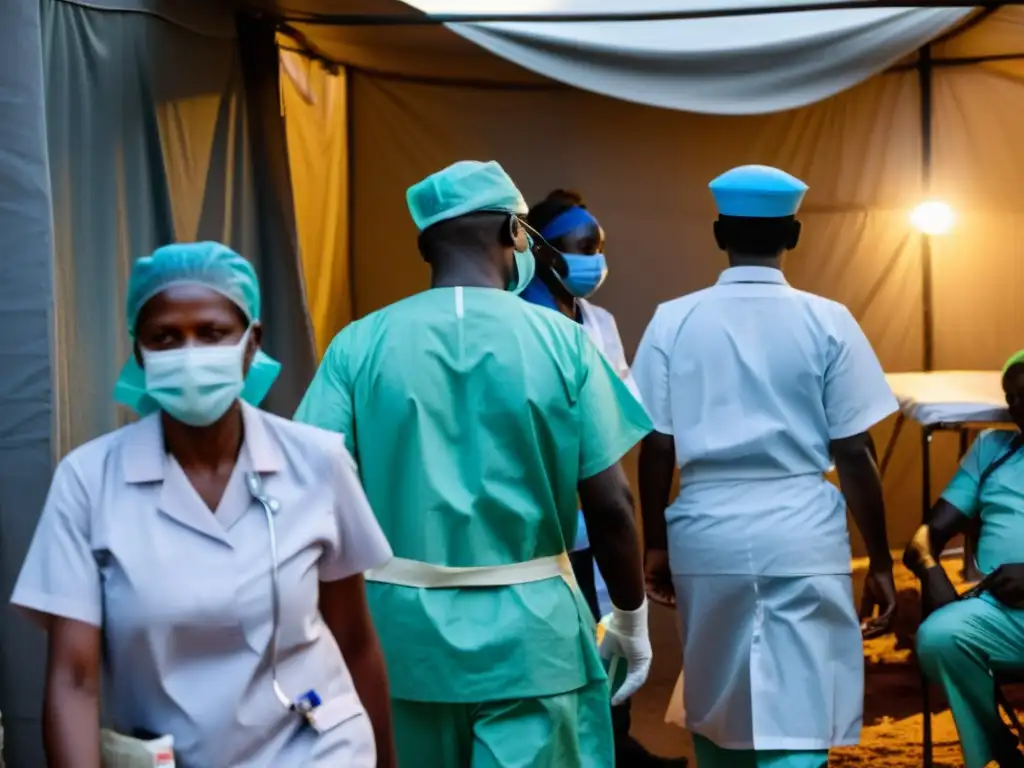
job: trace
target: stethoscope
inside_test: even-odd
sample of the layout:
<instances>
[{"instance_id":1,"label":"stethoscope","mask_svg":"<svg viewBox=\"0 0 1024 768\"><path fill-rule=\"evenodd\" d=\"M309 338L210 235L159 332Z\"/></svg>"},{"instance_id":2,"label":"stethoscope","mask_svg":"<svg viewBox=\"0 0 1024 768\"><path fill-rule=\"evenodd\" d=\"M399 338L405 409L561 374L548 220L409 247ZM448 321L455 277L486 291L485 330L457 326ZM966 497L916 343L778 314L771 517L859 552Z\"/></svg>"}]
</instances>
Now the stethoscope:
<instances>
[{"instance_id":1,"label":"stethoscope","mask_svg":"<svg viewBox=\"0 0 1024 768\"><path fill-rule=\"evenodd\" d=\"M264 511L268 530L271 561L271 572L272 628L268 651L273 691L278 700L286 709L296 712L315 728L315 711L322 703L320 697L315 690L311 690L294 700L287 696L279 682L277 666L278 644L278 635L280 623L280 592L278 547L276 534L275 515L280 509L280 502L266 494L261 477L257 472L248 472L245 476L246 485L251 497L260 503Z\"/></svg>"}]
</instances>

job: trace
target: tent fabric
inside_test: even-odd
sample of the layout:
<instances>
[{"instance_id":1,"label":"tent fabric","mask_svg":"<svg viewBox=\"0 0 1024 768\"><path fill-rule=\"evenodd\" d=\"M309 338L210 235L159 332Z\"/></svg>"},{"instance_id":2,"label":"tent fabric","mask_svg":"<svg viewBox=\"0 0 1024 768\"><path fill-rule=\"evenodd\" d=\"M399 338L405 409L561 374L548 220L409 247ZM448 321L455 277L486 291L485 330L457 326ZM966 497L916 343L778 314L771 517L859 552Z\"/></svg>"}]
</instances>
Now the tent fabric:
<instances>
[{"instance_id":1,"label":"tent fabric","mask_svg":"<svg viewBox=\"0 0 1024 768\"><path fill-rule=\"evenodd\" d=\"M499 159L533 203L557 186L579 189L607 231L610 277L595 299L615 314L628 351L632 352L657 303L711 284L725 263L713 240L714 205L706 183L727 168L750 161L777 165L806 180L811 186L801 214L805 232L801 247L788 258L787 272L794 285L845 302L859 319L888 371L914 370L921 361L921 288L917 242L907 223L907 211L920 197L917 73L896 73L879 77L812 107L764 116L724 118L651 109L578 91L516 92L423 84L350 72L352 153L351 210L354 311L358 317L427 286L429 274L416 249L416 232L404 206L403 189L425 175L458 159ZM894 510L917 509L916 445L904 440L890 470L890 502ZM913 531L906 515L896 511L891 534L896 544ZM890 426L885 426L876 439L884 445Z\"/></svg>"},{"instance_id":2,"label":"tent fabric","mask_svg":"<svg viewBox=\"0 0 1024 768\"><path fill-rule=\"evenodd\" d=\"M51 356L49 344L54 311L52 250L45 122L40 9L39 2L8 3L0 30L0 185L3 195L0 216L0 362L0 597L9 596L46 494L53 465ZM39 694L45 651L39 636L4 600L0 610L0 701L5 729L4 747L8 767L45 765L40 745Z\"/></svg>"},{"instance_id":3,"label":"tent fabric","mask_svg":"<svg viewBox=\"0 0 1024 768\"><path fill-rule=\"evenodd\" d=\"M327 68L290 50L274 63L268 22L248 18L236 27L236 0L44 0L22 4L5 27L0 94L6 256L0 267L0 310L8 319L0 346L0 573L9 590L40 508L55 457L125 419L110 402L110 388L129 345L118 319L130 260L169 239L221 238L253 259L264 280L269 351L286 363L280 412L306 383L314 353L305 309L311 312L319 351L345 323L428 285L403 197L408 184L457 159L498 159L534 202L553 187L578 187L608 229L611 275L596 300L614 312L630 352L658 302L709 284L724 263L710 233L714 210L706 182L733 165L749 162L776 164L808 181L803 241L786 264L793 285L845 302L857 316L890 373L917 370L922 358L921 239L908 225L908 209L927 195L949 201L959 217L952 235L933 239L935 362L944 369L992 369L1021 344L1024 310L1015 290L1024 280L1024 218L1015 202L1024 197L1024 147L1014 131L1024 113L1024 58L1024 19L1024 9L898 9L679 22L516 22L397 27L325 26L302 14L460 11L454 1L402 3L397 0L258 0L260 8L295 31L282 47L311 50L341 65ZM41 655L38 635L6 616L0 633L0 706L8 723L9 763L39 766L37 721ZM886 477L891 541L898 546L915 529L920 509L920 444L907 428ZM560 0L462 1L461 11L693 10L712 2ZM913 48L939 35L933 50L931 186L922 181L921 95ZM955 466L956 438L937 436L933 495ZM875 439L884 445L891 425L883 425Z\"/></svg>"},{"instance_id":4,"label":"tent fabric","mask_svg":"<svg viewBox=\"0 0 1024 768\"><path fill-rule=\"evenodd\" d=\"M915 67L896 68L813 105L766 115L716 116L655 109L531 79L480 81L493 75L472 52L459 72L459 47L446 48L436 36L428 47L412 30L360 30L355 38L335 28L333 41L358 39L359 63L336 77L348 80L350 178L320 189L321 197L349 201L341 206L350 211L353 316L358 317L427 286L428 270L419 257L401 191L417 179L457 159L500 159L533 202L555 186L580 189L608 229L611 276L596 300L615 312L628 350L634 347L657 302L708 285L724 263L710 233L714 210L706 182L729 167L750 161L777 165L806 180L811 186L801 217L805 226L801 246L787 260L788 275L796 286L842 301L856 314L889 372L919 370L923 356L921 239L909 225L909 210L928 195L949 201L959 216L953 235L932 240L936 367L990 369L1021 345L1024 309L1012 296L1021 279L1019 234L1024 223L1014 209L1024 183L1014 171L1024 159L1014 128L1024 110L1024 81L990 66L937 66L933 74L932 181L927 191L922 180L921 96ZM913 533L920 510L919 442L903 437L887 476L892 541L897 545ZM962 42L952 35L935 46L934 57L947 61L986 50L1011 51L1021 9L1006 8L968 29ZM374 35L403 49L395 61L410 62L406 76L372 60ZM936 437L935 492L955 460L955 440ZM343 320L340 316L317 334L329 338ZM438 68L434 53L440 49L454 56ZM884 445L891 425L884 425L875 438Z\"/></svg>"},{"instance_id":5,"label":"tent fabric","mask_svg":"<svg viewBox=\"0 0 1024 768\"><path fill-rule=\"evenodd\" d=\"M281 413L292 413L313 372L316 357L303 297L278 84L278 60L272 24L260 30L243 29L242 39L199 33L191 26L150 13L112 12L55 0L20 4L15 22L5 24L0 96L5 201L0 210L6 247L0 266L0 309L5 325L0 348L0 567L5 595L10 593L45 499L54 459L130 418L110 397L118 370L130 350L123 318L125 283L133 259L174 240L220 239L253 260L263 284L267 349L288 363L267 404ZM5 605L0 632L0 705L6 726L5 755L8 765L43 765L39 719L45 648L38 631Z\"/></svg>"},{"instance_id":6,"label":"tent fabric","mask_svg":"<svg viewBox=\"0 0 1024 768\"><path fill-rule=\"evenodd\" d=\"M967 17L971 8L883 8L787 13L756 16L646 21L530 22L453 23L447 26L452 32L516 66L571 86L624 100L660 107L713 114L758 114L803 106L836 94L876 74ZM441 30L418 27L376 30L304 24L303 34L333 58L377 71L428 67L421 75L452 77L458 70L457 57L483 58L445 38ZM558 2L453 2L449 0L419 0L408 4L430 14L467 14L538 13L549 15L671 13L736 8L735 0L695 4L671 0L562 0ZM468 71L515 82L525 79L493 61ZM410 51L421 52L420 62L410 63ZM373 36L386 44L383 49L368 42ZM430 50L429 62L421 53Z\"/></svg>"},{"instance_id":7,"label":"tent fabric","mask_svg":"<svg viewBox=\"0 0 1024 768\"><path fill-rule=\"evenodd\" d=\"M112 402L111 393L117 370L131 350L123 322L123 293L132 261L166 242L220 239L253 261L261 275L265 297L265 342L272 356L288 349L289 364L268 402L273 408L276 396L284 413L295 405L314 362L308 325L299 295L299 267L269 228L284 226L261 201L258 174L267 161L254 165L253 131L245 97L243 69L237 40L201 35L148 14L102 12L66 2L43 1L47 86L47 130L53 186L53 218L56 230L57 313L54 346L59 454L124 422L132 416ZM310 349L305 370L301 369L303 343ZM271 112L279 120L279 106L275 95Z\"/></svg>"},{"instance_id":8,"label":"tent fabric","mask_svg":"<svg viewBox=\"0 0 1024 768\"><path fill-rule=\"evenodd\" d=\"M305 284L307 307L315 332L318 355L322 355L335 334L352 319L352 284L350 279L348 202L349 198L348 94L346 71L342 69L333 74L300 55L286 51L281 54L283 101L287 130L287 141Z\"/></svg>"},{"instance_id":9,"label":"tent fabric","mask_svg":"<svg viewBox=\"0 0 1024 768\"><path fill-rule=\"evenodd\" d=\"M272 356L287 356L287 366L260 407L290 417L298 406L317 367L314 333L308 310L292 188L286 128L282 112L283 95L274 21L244 17L238 19L240 58L244 81L244 105L248 119L242 135L247 141L247 152L241 165L245 175L238 181L254 191L255 219L247 222L255 227L256 246L246 254L255 264L260 277L263 297L264 346ZM232 234L225 231L224 240Z\"/></svg>"},{"instance_id":10,"label":"tent fabric","mask_svg":"<svg viewBox=\"0 0 1024 768\"><path fill-rule=\"evenodd\" d=\"M753 17L647 22L480 24L452 24L453 31L497 55L572 86L629 101L666 108L714 114L759 114L804 106L832 96L874 75L963 19L971 9L881 9L816 12ZM629 0L603 0L592 5L620 11L631 5Z\"/></svg>"}]
</instances>

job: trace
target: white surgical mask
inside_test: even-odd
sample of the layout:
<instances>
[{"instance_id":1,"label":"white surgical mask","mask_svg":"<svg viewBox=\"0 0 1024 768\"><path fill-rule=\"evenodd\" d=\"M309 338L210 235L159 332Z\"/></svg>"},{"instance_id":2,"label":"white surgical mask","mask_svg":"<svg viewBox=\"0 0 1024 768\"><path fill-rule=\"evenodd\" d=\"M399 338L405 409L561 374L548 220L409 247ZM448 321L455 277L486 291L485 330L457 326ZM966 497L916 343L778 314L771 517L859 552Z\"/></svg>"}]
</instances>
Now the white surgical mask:
<instances>
[{"instance_id":1,"label":"white surgical mask","mask_svg":"<svg viewBox=\"0 0 1024 768\"><path fill-rule=\"evenodd\" d=\"M250 327L237 344L188 346L171 350L159 351L142 350L146 392L167 414L176 420L194 427L208 426L221 418L238 398L244 387L244 358L251 331Z\"/></svg>"}]
</instances>

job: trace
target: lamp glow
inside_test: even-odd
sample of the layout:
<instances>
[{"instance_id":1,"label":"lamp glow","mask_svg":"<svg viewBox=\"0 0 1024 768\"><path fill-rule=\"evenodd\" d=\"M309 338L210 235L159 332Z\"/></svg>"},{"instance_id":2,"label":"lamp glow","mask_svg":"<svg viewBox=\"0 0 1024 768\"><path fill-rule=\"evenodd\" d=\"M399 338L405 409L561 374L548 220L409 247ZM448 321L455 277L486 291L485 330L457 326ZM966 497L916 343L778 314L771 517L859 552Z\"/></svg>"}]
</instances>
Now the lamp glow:
<instances>
[{"instance_id":1,"label":"lamp glow","mask_svg":"<svg viewBox=\"0 0 1024 768\"><path fill-rule=\"evenodd\" d=\"M955 214L949 205L940 201L927 201L918 205L911 213L910 219L913 226L921 232L927 235L946 235L952 228L955 221Z\"/></svg>"}]
</instances>

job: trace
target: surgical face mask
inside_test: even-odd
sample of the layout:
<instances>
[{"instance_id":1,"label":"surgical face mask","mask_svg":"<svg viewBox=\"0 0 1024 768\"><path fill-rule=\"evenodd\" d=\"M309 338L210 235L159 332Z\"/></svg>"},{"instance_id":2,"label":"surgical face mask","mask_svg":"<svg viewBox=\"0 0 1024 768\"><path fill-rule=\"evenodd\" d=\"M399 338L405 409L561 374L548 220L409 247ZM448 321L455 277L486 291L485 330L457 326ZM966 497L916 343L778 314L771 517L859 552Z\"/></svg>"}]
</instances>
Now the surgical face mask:
<instances>
[{"instance_id":1,"label":"surgical face mask","mask_svg":"<svg viewBox=\"0 0 1024 768\"><path fill-rule=\"evenodd\" d=\"M147 394L172 418L193 427L209 426L221 418L238 398L244 387L244 359L251 331L250 327L237 344L190 346L164 351L151 351L142 349L142 354Z\"/></svg>"},{"instance_id":2,"label":"surgical face mask","mask_svg":"<svg viewBox=\"0 0 1024 768\"><path fill-rule=\"evenodd\" d=\"M570 294L578 298L586 298L593 294L602 284L607 276L608 270L604 254L585 255L561 253L569 272L564 278L555 270L555 275Z\"/></svg>"},{"instance_id":3,"label":"surgical face mask","mask_svg":"<svg viewBox=\"0 0 1024 768\"><path fill-rule=\"evenodd\" d=\"M522 293L533 279L536 272L536 262L531 246L525 251L515 251L514 255L517 274L517 279L515 284L510 286L508 290L517 295Z\"/></svg>"}]
</instances>

